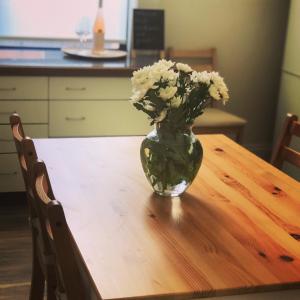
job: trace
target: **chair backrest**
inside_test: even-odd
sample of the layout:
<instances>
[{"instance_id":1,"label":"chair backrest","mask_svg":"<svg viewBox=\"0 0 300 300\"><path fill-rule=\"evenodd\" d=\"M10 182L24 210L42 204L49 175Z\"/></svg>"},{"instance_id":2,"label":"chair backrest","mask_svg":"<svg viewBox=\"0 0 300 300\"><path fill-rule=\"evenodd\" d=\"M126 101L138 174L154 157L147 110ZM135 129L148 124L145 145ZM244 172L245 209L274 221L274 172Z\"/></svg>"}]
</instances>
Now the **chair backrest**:
<instances>
[{"instance_id":1,"label":"chair backrest","mask_svg":"<svg viewBox=\"0 0 300 300\"><path fill-rule=\"evenodd\" d=\"M293 136L300 137L300 123L297 116L291 114L287 114L282 131L274 148L271 159L271 163L278 168L281 168L284 161L286 161L300 168L300 152L290 148L291 141Z\"/></svg>"},{"instance_id":2,"label":"chair backrest","mask_svg":"<svg viewBox=\"0 0 300 300\"><path fill-rule=\"evenodd\" d=\"M174 62L181 62L189 64L194 70L199 71L211 71L216 70L216 48L212 48L195 50L176 50L172 48L168 48L166 52L166 56L168 60L169 59L176 61Z\"/></svg>"},{"instance_id":3,"label":"chair backrest","mask_svg":"<svg viewBox=\"0 0 300 300\"><path fill-rule=\"evenodd\" d=\"M63 209L60 203L55 200L54 196L45 164L41 161L37 161L32 168L31 179L32 177L33 190L39 212L40 221L43 228L45 228L48 241L52 249L55 256L55 264L57 269L58 285L60 289L63 288L63 292L67 295L67 299L82 300L87 299L83 278L75 254L74 245L65 217Z\"/></svg>"},{"instance_id":4,"label":"chair backrest","mask_svg":"<svg viewBox=\"0 0 300 300\"><path fill-rule=\"evenodd\" d=\"M56 271L53 262L52 263L54 255L47 238L46 229L40 221L39 211L38 211L33 191L31 179L31 170L33 166L37 161L37 153L33 141L28 137L26 137L22 124L20 116L15 113L10 116L10 121L13 137L16 147L26 190L29 209L29 218L32 230L33 242L33 255L37 256L33 258L38 260L42 271L47 281L51 281L51 285L55 285L50 287L54 289L56 288Z\"/></svg>"},{"instance_id":5,"label":"chair backrest","mask_svg":"<svg viewBox=\"0 0 300 300\"><path fill-rule=\"evenodd\" d=\"M12 133L16 148L19 162L24 182L26 190L31 220L37 215L34 210L32 189L31 191L30 187L30 182L29 170L33 163L37 161L37 156L35 148L33 142L30 138L26 137L22 124L20 116L15 113L10 116L10 122ZM26 145L26 151L24 150Z\"/></svg>"},{"instance_id":6,"label":"chair backrest","mask_svg":"<svg viewBox=\"0 0 300 300\"><path fill-rule=\"evenodd\" d=\"M10 123L12 131L12 133L16 148L22 173L25 186L27 191L29 184L28 179L29 181L28 171L29 167L37 160L37 156L35 148L33 143L30 139L26 142L28 149L26 156L25 157L24 149L22 143L26 138L20 116L15 113L10 116Z\"/></svg>"}]
</instances>

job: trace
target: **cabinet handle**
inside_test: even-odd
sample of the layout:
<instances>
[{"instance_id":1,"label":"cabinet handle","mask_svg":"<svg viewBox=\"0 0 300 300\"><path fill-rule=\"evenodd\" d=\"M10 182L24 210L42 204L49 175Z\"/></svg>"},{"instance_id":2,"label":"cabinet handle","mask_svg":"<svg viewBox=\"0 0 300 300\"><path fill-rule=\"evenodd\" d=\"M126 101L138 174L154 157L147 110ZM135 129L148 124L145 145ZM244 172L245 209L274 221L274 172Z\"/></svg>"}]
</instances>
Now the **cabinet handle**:
<instances>
[{"instance_id":1,"label":"cabinet handle","mask_svg":"<svg viewBox=\"0 0 300 300\"><path fill-rule=\"evenodd\" d=\"M10 88L0 88L0 91L16 91L16 87L12 87Z\"/></svg>"},{"instance_id":2,"label":"cabinet handle","mask_svg":"<svg viewBox=\"0 0 300 300\"><path fill-rule=\"evenodd\" d=\"M13 142L13 139L8 139L0 138L0 142Z\"/></svg>"},{"instance_id":3,"label":"cabinet handle","mask_svg":"<svg viewBox=\"0 0 300 300\"><path fill-rule=\"evenodd\" d=\"M65 120L68 121L83 121L87 118L83 117L65 117Z\"/></svg>"},{"instance_id":4,"label":"cabinet handle","mask_svg":"<svg viewBox=\"0 0 300 300\"><path fill-rule=\"evenodd\" d=\"M8 112L3 111L2 113L0 110L0 115L10 115L14 113L16 113L16 111Z\"/></svg>"},{"instance_id":5,"label":"cabinet handle","mask_svg":"<svg viewBox=\"0 0 300 300\"><path fill-rule=\"evenodd\" d=\"M2 172L4 173L0 172L0 176L16 176L17 174L17 172L15 171L13 172L6 172L8 173L4 172Z\"/></svg>"},{"instance_id":6,"label":"cabinet handle","mask_svg":"<svg viewBox=\"0 0 300 300\"><path fill-rule=\"evenodd\" d=\"M68 91L85 91L86 89L86 87L79 87L81 88L73 87L66 87L65 89Z\"/></svg>"}]
</instances>

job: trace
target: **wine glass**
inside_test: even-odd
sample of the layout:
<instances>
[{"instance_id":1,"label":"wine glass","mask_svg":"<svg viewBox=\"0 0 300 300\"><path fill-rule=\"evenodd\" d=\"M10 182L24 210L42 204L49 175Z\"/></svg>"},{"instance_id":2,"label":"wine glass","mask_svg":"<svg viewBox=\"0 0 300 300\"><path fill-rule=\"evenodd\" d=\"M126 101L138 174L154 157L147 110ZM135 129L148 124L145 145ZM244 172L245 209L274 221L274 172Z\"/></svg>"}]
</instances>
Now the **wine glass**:
<instances>
[{"instance_id":1,"label":"wine glass","mask_svg":"<svg viewBox=\"0 0 300 300\"><path fill-rule=\"evenodd\" d=\"M85 17L80 18L76 25L75 31L79 38L80 44L80 49L84 49L89 36L91 32L91 22L89 17L83 16Z\"/></svg>"}]
</instances>

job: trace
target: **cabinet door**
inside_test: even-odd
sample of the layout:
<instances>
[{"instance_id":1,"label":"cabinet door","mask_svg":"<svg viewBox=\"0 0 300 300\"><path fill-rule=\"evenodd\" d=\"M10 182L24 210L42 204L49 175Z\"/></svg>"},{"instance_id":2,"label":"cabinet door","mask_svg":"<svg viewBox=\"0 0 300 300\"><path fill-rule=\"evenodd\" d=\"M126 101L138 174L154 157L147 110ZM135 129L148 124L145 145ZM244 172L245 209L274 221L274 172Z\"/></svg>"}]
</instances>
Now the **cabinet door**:
<instances>
[{"instance_id":1,"label":"cabinet door","mask_svg":"<svg viewBox=\"0 0 300 300\"><path fill-rule=\"evenodd\" d=\"M150 132L151 128L145 114L137 110L127 101L50 101L49 137L78 136L106 136L129 135L144 135Z\"/></svg>"},{"instance_id":2,"label":"cabinet door","mask_svg":"<svg viewBox=\"0 0 300 300\"><path fill-rule=\"evenodd\" d=\"M15 153L16 151L15 144L12 135L12 133L10 125L0 125L0 153ZM48 136L48 125L46 124L30 125L24 124L26 125L23 125L25 133L25 135L30 137L33 138L47 138Z\"/></svg>"},{"instance_id":3,"label":"cabinet door","mask_svg":"<svg viewBox=\"0 0 300 300\"><path fill-rule=\"evenodd\" d=\"M129 78L125 78L121 77L117 78L107 78L103 77L99 78L89 77L51 77L49 83L50 100L89 100L93 99L98 100L123 99L128 100L131 95L131 82Z\"/></svg>"},{"instance_id":4,"label":"cabinet door","mask_svg":"<svg viewBox=\"0 0 300 300\"><path fill-rule=\"evenodd\" d=\"M25 189L22 175L21 170L19 164L18 158L16 154L0 154L0 192L9 192L24 191Z\"/></svg>"},{"instance_id":5,"label":"cabinet door","mask_svg":"<svg viewBox=\"0 0 300 300\"><path fill-rule=\"evenodd\" d=\"M9 124L9 117L12 113L17 112L21 118L23 123L48 123L48 101L20 101L8 100L6 101L0 101L0 123L5 124Z\"/></svg>"},{"instance_id":6,"label":"cabinet door","mask_svg":"<svg viewBox=\"0 0 300 300\"><path fill-rule=\"evenodd\" d=\"M38 99L42 100L48 98L48 81L47 77L36 77L6 76L0 76L0 99Z\"/></svg>"}]
</instances>

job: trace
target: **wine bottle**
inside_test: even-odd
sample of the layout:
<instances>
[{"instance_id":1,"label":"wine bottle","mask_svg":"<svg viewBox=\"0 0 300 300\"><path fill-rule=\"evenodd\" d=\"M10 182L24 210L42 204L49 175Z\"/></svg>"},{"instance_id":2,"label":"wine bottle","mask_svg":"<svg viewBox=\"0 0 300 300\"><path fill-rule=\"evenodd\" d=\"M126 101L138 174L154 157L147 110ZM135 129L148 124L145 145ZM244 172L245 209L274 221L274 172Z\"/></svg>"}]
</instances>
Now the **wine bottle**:
<instances>
[{"instance_id":1,"label":"wine bottle","mask_svg":"<svg viewBox=\"0 0 300 300\"><path fill-rule=\"evenodd\" d=\"M102 0L99 0L97 12L93 28L93 52L99 52L103 50L104 48L104 34L105 30L104 21Z\"/></svg>"}]
</instances>

